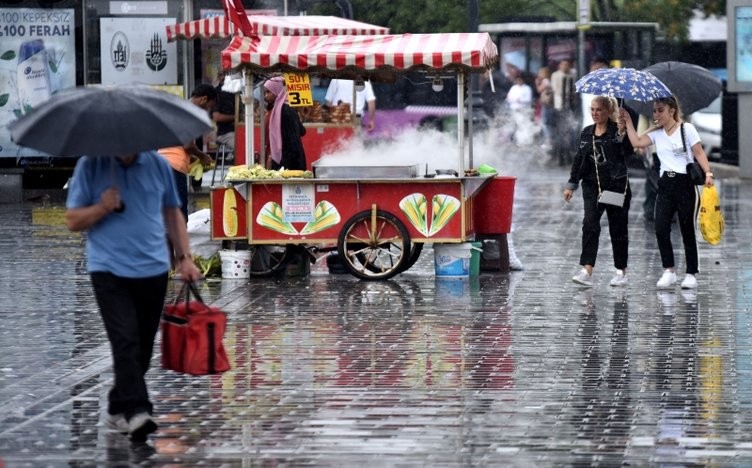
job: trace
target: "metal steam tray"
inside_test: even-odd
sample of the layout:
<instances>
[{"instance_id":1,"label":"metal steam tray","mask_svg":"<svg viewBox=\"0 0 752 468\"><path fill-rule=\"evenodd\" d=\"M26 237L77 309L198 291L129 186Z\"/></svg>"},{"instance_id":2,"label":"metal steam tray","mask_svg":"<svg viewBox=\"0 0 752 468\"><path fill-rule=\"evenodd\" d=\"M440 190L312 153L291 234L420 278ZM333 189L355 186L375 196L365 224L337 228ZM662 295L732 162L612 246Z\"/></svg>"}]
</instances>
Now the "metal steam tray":
<instances>
[{"instance_id":1,"label":"metal steam tray","mask_svg":"<svg viewBox=\"0 0 752 468\"><path fill-rule=\"evenodd\" d=\"M373 179L414 178L418 176L418 164L412 165L371 166L348 166L318 165L314 162L312 166L315 178L348 179Z\"/></svg>"}]
</instances>

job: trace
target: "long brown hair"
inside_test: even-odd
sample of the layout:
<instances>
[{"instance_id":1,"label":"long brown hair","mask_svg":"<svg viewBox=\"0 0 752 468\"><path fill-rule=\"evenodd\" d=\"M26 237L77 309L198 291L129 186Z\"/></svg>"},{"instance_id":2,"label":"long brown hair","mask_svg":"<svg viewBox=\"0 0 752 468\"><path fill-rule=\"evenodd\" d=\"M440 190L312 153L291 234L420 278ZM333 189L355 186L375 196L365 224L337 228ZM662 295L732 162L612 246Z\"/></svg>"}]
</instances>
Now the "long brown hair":
<instances>
[{"instance_id":1,"label":"long brown hair","mask_svg":"<svg viewBox=\"0 0 752 468\"><path fill-rule=\"evenodd\" d=\"M660 98L654 101L654 105L657 104L663 104L667 106L675 111L674 120L679 123L682 123L683 117L678 99L673 94L672 96ZM662 127L657 125L653 123L644 133L649 133Z\"/></svg>"}]
</instances>

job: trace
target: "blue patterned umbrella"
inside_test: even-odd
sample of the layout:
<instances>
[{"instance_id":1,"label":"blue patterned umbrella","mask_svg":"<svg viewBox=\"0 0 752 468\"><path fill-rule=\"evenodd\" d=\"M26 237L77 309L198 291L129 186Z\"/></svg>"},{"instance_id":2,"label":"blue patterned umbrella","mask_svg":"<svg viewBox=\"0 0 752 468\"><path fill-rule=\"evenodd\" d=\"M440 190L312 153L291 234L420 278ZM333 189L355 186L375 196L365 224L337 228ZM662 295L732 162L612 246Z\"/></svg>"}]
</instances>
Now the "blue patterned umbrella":
<instances>
[{"instance_id":1,"label":"blue patterned umbrella","mask_svg":"<svg viewBox=\"0 0 752 468\"><path fill-rule=\"evenodd\" d=\"M578 93L585 93L619 98L644 102L653 101L660 98L671 96L672 94L668 87L651 73L630 68L607 68L594 71L584 76L575 83L575 88Z\"/></svg>"}]
</instances>

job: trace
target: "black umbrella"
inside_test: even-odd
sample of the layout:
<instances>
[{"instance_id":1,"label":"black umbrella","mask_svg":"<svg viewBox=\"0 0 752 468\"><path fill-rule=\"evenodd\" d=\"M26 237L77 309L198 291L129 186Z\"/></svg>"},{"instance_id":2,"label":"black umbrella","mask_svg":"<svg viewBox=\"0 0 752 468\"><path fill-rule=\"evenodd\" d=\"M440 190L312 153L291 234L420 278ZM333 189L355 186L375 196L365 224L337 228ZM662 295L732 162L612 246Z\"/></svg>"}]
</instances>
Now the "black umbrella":
<instances>
[{"instance_id":1,"label":"black umbrella","mask_svg":"<svg viewBox=\"0 0 752 468\"><path fill-rule=\"evenodd\" d=\"M720 79L707 69L697 65L675 61L668 61L654 64L642 70L655 76L669 88L677 99L684 114L689 114L706 107L722 92L722 84ZM648 103L630 100L627 104L643 115L652 116L652 103Z\"/></svg>"},{"instance_id":2,"label":"black umbrella","mask_svg":"<svg viewBox=\"0 0 752 468\"><path fill-rule=\"evenodd\" d=\"M9 126L12 139L18 145L36 149L55 156L118 156L171 146L181 146L211 128L211 122L206 111L188 101L165 92L146 87L129 86L117 88L96 87L92 88L77 88L56 94L52 98Z\"/></svg>"}]
</instances>

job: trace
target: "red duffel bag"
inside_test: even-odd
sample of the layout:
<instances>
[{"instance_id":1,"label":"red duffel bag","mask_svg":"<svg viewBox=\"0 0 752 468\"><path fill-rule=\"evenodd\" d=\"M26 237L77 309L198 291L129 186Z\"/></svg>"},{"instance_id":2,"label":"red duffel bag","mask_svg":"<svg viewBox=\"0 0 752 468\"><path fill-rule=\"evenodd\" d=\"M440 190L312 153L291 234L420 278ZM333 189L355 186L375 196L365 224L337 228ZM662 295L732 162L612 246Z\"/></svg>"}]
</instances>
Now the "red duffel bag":
<instances>
[{"instance_id":1,"label":"red duffel bag","mask_svg":"<svg viewBox=\"0 0 752 468\"><path fill-rule=\"evenodd\" d=\"M161 319L161 331L162 367L173 371L195 375L219 374L230 369L229 361L222 342L226 326L226 314L218 308L205 304L193 284L185 283L174 303L166 305ZM192 302L190 299L192 293L195 298Z\"/></svg>"}]
</instances>

